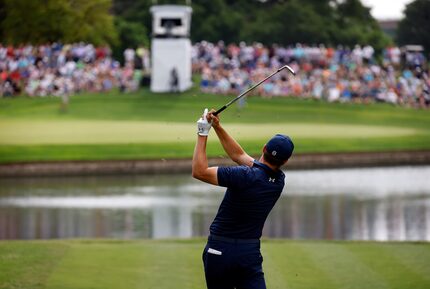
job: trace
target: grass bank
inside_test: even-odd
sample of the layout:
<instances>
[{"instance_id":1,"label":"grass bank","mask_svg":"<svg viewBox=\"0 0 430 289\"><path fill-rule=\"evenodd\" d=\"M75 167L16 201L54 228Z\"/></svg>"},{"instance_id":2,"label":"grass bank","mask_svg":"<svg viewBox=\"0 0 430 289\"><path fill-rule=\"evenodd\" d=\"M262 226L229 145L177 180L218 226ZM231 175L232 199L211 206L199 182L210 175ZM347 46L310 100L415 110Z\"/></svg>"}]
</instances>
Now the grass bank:
<instances>
[{"instance_id":1,"label":"grass bank","mask_svg":"<svg viewBox=\"0 0 430 289\"><path fill-rule=\"evenodd\" d=\"M67 112L61 112L59 98L37 98L0 99L0 162L29 161L134 159L191 158L195 137L195 122L205 107L219 108L233 97L198 93L192 91L181 94L154 94L145 89L133 94L121 94L114 92L103 94L85 94L72 97ZM428 111L395 107L385 104L332 104L318 101L289 98L264 99L250 96L245 107L240 109L234 106L222 113L222 120L225 126L250 154L256 155L260 153L262 145L272 135L279 132L291 135L296 142L296 153L325 152L374 151L430 149L430 115ZM214 132L208 150L209 155L213 157L224 155L222 148L218 145Z\"/></svg>"},{"instance_id":2,"label":"grass bank","mask_svg":"<svg viewBox=\"0 0 430 289\"><path fill-rule=\"evenodd\" d=\"M201 258L201 254L204 244L204 240L172 241L92 241L24 241L0 242L0 289L33 288L71 288L75 289L84 288L102 289L137 288L175 288L200 289L205 287ZM354 288L379 289L384 288L397 289L411 288L418 289L430 288L430 243L387 243L365 242L322 242L270 240L263 242L262 249L264 260L263 264L268 288L310 289L314 288L321 289Z\"/></svg>"}]
</instances>

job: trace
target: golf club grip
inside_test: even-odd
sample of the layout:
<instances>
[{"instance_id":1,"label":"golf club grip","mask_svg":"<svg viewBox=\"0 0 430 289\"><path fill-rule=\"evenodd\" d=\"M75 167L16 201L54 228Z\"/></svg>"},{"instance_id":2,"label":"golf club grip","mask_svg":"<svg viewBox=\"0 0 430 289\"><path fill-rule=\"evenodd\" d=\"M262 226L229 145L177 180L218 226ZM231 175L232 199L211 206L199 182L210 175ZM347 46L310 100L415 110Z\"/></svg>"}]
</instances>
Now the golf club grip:
<instances>
[{"instance_id":1,"label":"golf club grip","mask_svg":"<svg viewBox=\"0 0 430 289\"><path fill-rule=\"evenodd\" d=\"M212 114L216 116L217 115L227 108L227 107L225 104L223 107L219 109L215 112Z\"/></svg>"}]
</instances>

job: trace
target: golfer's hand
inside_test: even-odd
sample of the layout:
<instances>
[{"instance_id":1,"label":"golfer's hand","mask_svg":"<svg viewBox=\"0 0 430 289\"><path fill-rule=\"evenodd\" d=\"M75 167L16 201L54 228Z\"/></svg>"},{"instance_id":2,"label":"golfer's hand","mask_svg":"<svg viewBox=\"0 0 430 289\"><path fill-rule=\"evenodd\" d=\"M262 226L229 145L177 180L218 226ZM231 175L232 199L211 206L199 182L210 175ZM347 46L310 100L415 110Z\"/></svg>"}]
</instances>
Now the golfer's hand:
<instances>
[{"instance_id":1,"label":"golfer's hand","mask_svg":"<svg viewBox=\"0 0 430 289\"><path fill-rule=\"evenodd\" d=\"M200 136L208 136L212 123L208 121L207 114L208 116L208 109L206 108L202 116L197 122L197 131Z\"/></svg>"},{"instance_id":2,"label":"golfer's hand","mask_svg":"<svg viewBox=\"0 0 430 289\"><path fill-rule=\"evenodd\" d=\"M211 122L212 122L212 126L216 129L216 128L220 127L220 122L219 115L215 115L213 114L217 111L213 109L211 109L208 113L208 121Z\"/></svg>"}]
</instances>

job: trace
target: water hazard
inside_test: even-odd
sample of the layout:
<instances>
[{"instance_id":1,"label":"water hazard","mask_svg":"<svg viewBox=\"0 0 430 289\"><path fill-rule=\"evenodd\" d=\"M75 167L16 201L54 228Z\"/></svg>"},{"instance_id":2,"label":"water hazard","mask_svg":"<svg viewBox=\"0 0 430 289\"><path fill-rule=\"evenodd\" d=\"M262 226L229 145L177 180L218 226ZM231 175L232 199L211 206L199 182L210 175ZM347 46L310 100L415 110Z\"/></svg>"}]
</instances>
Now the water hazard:
<instances>
[{"instance_id":1,"label":"water hazard","mask_svg":"<svg viewBox=\"0 0 430 289\"><path fill-rule=\"evenodd\" d=\"M206 235L224 193L224 188L204 184L192 179L189 175L137 176L7 179L0 180L0 239L100 238L136 239L141 238L186 238ZM430 166L420 167L408 167L287 171L287 184L283 194L267 220L263 235L267 237L303 239L391 240L415 240L430 241Z\"/></svg>"}]
</instances>

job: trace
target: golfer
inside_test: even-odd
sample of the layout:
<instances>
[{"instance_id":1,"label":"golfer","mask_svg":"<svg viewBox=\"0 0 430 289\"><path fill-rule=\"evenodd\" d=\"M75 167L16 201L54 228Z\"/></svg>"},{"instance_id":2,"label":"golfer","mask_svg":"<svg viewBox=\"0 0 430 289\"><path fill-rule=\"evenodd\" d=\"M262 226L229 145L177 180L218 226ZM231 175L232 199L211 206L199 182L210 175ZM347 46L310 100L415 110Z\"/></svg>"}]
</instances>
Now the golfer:
<instances>
[{"instance_id":1,"label":"golfer","mask_svg":"<svg viewBox=\"0 0 430 289\"><path fill-rule=\"evenodd\" d=\"M260 239L266 218L280 196L284 186L284 175L280 167L285 164L292 154L294 147L293 143L288 136L277 134L264 146L262 155L258 161L249 156L241 147L220 125L219 117L214 115L215 110L208 111L206 109L201 119L197 121L198 135L193 157L192 168L193 177L210 184L227 187L223 201L211 226L207 244L203 253L203 259L206 281L208 289L261 289L266 288L262 266L263 259L260 252ZM224 149L231 159L239 165L231 167L208 167L206 152L207 138L211 127L213 127Z\"/></svg>"}]
</instances>

